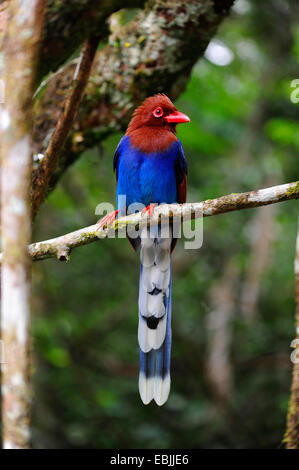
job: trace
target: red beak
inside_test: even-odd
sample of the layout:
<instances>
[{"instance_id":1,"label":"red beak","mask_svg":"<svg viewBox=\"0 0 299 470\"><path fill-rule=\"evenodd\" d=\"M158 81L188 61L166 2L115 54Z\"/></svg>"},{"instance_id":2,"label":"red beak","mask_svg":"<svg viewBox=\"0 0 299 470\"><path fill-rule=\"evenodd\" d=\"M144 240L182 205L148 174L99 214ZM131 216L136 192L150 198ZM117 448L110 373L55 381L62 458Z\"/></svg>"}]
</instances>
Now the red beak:
<instances>
[{"instance_id":1,"label":"red beak","mask_svg":"<svg viewBox=\"0 0 299 470\"><path fill-rule=\"evenodd\" d=\"M183 123L190 122L190 118L186 115L185 114L178 111L176 111L171 114L166 116L165 115L165 120L170 123Z\"/></svg>"}]
</instances>

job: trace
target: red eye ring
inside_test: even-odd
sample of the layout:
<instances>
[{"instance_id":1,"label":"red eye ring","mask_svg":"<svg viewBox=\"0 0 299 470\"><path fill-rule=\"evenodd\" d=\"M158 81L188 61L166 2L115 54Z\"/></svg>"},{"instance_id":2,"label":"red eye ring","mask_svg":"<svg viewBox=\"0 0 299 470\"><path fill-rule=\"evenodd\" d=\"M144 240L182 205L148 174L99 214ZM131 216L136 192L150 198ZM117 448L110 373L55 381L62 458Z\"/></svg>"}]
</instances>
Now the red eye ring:
<instances>
[{"instance_id":1,"label":"red eye ring","mask_svg":"<svg viewBox=\"0 0 299 470\"><path fill-rule=\"evenodd\" d=\"M153 112L154 117L158 118L162 117L164 113L162 107L160 106L158 106Z\"/></svg>"}]
</instances>

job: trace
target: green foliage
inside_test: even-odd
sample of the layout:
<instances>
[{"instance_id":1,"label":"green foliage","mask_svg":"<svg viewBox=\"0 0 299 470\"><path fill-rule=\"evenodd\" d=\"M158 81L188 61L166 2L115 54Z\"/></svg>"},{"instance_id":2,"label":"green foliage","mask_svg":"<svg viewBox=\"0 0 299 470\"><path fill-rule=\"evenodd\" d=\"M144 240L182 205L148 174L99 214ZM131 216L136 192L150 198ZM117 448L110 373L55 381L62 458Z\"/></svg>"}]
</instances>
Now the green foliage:
<instances>
[{"instance_id":1,"label":"green foliage","mask_svg":"<svg viewBox=\"0 0 299 470\"><path fill-rule=\"evenodd\" d=\"M34 335L36 406L34 420L34 447L131 448L278 447L284 432L291 376L290 343L294 336L293 262L297 222L296 201L277 205L268 228L272 236L269 253L260 277L256 315L250 323L242 311L242 293L247 287L249 270L257 245L253 245L259 210L242 211L204 219L204 246L198 251L184 250L181 241L174 256L172 386L170 398L165 407L143 406L138 395L137 296L139 263L126 240L107 240L75 250L68 264L61 264L52 259L34 264ZM269 32L269 46L255 20L269 24L264 10L259 11L257 2L245 15L235 14L222 27L218 36L233 52L235 58L229 65L220 67L203 58L194 69L188 86L176 106L191 117L190 125L180 126L178 134L184 146L189 166L189 201L196 201L298 179L298 105L290 102L290 81L294 78L286 71L298 55L298 30L290 26L295 41L278 58L275 44L283 39L273 32L280 21L280 13L271 14L273 38ZM87 152L66 174L41 211L35 235L38 240L56 236L95 222L94 209L100 201L115 201L115 184L112 169L113 154L120 135L105 140L103 147ZM225 267L230 261L237 273L233 290L234 300L228 348L228 359L234 384L227 400L219 400L206 368L211 337L208 321L213 309L214 290L225 278Z\"/></svg>"}]
</instances>

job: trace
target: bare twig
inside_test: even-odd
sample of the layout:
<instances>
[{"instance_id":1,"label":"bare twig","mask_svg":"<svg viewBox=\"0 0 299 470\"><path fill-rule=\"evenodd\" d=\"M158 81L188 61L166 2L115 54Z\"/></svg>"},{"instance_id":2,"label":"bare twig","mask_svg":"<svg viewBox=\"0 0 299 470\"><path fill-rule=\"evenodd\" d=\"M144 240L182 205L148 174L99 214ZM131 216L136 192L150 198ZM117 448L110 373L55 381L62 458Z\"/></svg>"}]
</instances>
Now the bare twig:
<instances>
[{"instance_id":1,"label":"bare twig","mask_svg":"<svg viewBox=\"0 0 299 470\"><path fill-rule=\"evenodd\" d=\"M14 449L29 448L31 439L30 422L31 388L30 383L30 270L31 261L27 248L31 238L31 213L29 201L29 195L32 153L32 100L43 24L44 8L44 0L10 0L8 8L9 17L5 42L5 64L6 104L1 116L3 132L1 142L2 163L1 168L1 214L3 246L1 328L5 362L2 366L2 406L3 444L4 448Z\"/></svg>"},{"instance_id":2,"label":"bare twig","mask_svg":"<svg viewBox=\"0 0 299 470\"><path fill-rule=\"evenodd\" d=\"M298 229L296 245L295 266L295 292L296 312L295 316L296 334L296 339L292 341L292 346L296 348L293 353L294 358L292 384L287 423L287 428L284 439L284 442L287 449L299 449L299 357L298 353L299 343L299 222L298 225Z\"/></svg>"},{"instance_id":3,"label":"bare twig","mask_svg":"<svg viewBox=\"0 0 299 470\"><path fill-rule=\"evenodd\" d=\"M235 193L218 198L196 203L176 204L169 205L165 204L156 207L151 218L151 223L158 223L162 217L177 218L185 219L189 217L193 219L201 217L205 217L243 209L262 206L299 198L299 181L244 193ZM62 261L68 261L71 250L77 247L91 243L110 236L117 230L122 231L128 226L137 226L142 227L149 223L147 216L139 212L135 214L120 218L108 227L106 225L98 231L98 223L56 238L45 241L34 243L29 246L29 252L33 260L38 260L47 258L56 257Z\"/></svg>"},{"instance_id":4,"label":"bare twig","mask_svg":"<svg viewBox=\"0 0 299 470\"><path fill-rule=\"evenodd\" d=\"M59 156L75 118L88 80L93 61L99 41L99 37L94 37L87 40L84 46L81 57L74 74L72 88L70 93L66 99L63 109L54 132L53 133L49 144L43 159L39 166L38 171L33 172L33 179L32 183L35 189L34 193L32 193L32 208L33 216L35 216L39 206L42 201L46 196L50 179L56 168Z\"/></svg>"}]
</instances>

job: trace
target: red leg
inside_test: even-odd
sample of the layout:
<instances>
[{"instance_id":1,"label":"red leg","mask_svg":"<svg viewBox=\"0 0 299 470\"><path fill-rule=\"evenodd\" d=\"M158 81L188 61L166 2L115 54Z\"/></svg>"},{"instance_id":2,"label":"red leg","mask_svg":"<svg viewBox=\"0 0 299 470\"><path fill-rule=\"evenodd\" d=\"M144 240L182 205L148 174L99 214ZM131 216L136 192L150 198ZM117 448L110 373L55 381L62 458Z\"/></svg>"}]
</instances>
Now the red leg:
<instances>
[{"instance_id":1,"label":"red leg","mask_svg":"<svg viewBox=\"0 0 299 470\"><path fill-rule=\"evenodd\" d=\"M115 220L117 215L119 211L120 210L117 210L109 213L104 217L100 220L99 225L97 229L97 231L105 225L109 225Z\"/></svg>"},{"instance_id":2,"label":"red leg","mask_svg":"<svg viewBox=\"0 0 299 470\"><path fill-rule=\"evenodd\" d=\"M151 217L152 217L155 206L157 206L157 204L155 203L151 203L151 204L143 209L142 208L142 213L145 214L148 212L150 218Z\"/></svg>"}]
</instances>

